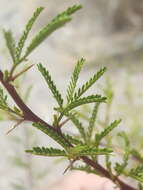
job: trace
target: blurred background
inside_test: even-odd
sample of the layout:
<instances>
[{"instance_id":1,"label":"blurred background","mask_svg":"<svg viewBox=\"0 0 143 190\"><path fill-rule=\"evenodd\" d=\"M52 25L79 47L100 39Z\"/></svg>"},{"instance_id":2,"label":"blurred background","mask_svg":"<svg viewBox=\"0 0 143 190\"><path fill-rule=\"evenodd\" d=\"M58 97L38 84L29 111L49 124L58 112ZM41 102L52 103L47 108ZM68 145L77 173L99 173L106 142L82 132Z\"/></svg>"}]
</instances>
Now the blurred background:
<instances>
[{"instance_id":1,"label":"blurred background","mask_svg":"<svg viewBox=\"0 0 143 190\"><path fill-rule=\"evenodd\" d=\"M31 36L35 33L45 24L49 22L51 18L71 5L80 3L84 6L80 11L73 16L73 20L63 28L57 31L53 34L38 48L33 52L29 58L29 63L36 64L40 62L44 64L50 71L53 77L63 94L69 79L69 76L75 65L77 60L82 57L86 58L87 62L81 74L81 82L85 81L102 66L106 66L108 70L103 79L98 82L96 88L92 91L99 91L106 94L109 89L114 94L112 104L108 109L104 107L101 110L101 114L108 115L108 120L112 121L121 117L123 120L121 128L127 130L130 136L134 141L134 145L141 150L141 144L136 143L138 138L142 139L142 135L140 129L142 127L143 95L143 91L142 87L143 81L142 71L143 33L143 0L89 0L73 0L69 1L63 0L22 0L24 1L15 0L11 1L7 0L0 0L0 27L1 31L0 36L0 51L1 63L0 67L4 69L10 66L10 58L3 39L2 28L11 28L16 39L18 39L23 29L26 22L30 17L35 9L40 6L44 6L45 8L35 25L32 31ZM24 153L24 149L37 145L48 145L53 142L40 132L30 128L31 124L27 123L19 127L9 135L6 136L5 133L12 124L8 120L2 112L0 127L1 128L0 137L1 162L0 169L0 189L30 190L42 190L45 185L51 189L52 184L63 177L62 172L68 163L64 162L57 164L61 160L29 156ZM19 90L22 95L29 88L33 87L27 102L30 107L46 121L51 122L51 116L53 112L51 108L55 104L47 87L43 81L35 65L21 81L23 87Z\"/></svg>"}]
</instances>

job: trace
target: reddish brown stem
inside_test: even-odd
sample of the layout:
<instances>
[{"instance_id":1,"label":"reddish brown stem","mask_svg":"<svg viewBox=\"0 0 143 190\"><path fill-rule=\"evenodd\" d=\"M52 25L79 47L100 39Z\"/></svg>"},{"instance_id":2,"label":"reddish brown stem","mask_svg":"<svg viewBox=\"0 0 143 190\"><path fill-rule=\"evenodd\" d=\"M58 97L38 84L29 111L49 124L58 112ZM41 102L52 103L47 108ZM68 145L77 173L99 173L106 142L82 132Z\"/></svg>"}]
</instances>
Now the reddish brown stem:
<instances>
[{"instance_id":1,"label":"reddish brown stem","mask_svg":"<svg viewBox=\"0 0 143 190\"><path fill-rule=\"evenodd\" d=\"M23 112L24 117L22 118L25 120L33 122L39 122L45 126L46 127L53 130L56 134L57 133L60 137L65 139L65 142L69 144L69 147L73 147L74 146L70 143L68 141L63 135L61 131L56 128L55 128L49 124L44 121L31 111L25 104L16 91L13 85L8 82L9 81L4 81L3 76L3 74L1 70L0 73L0 80L3 85L7 90L10 95L13 99L17 105ZM97 171L103 176L108 178L111 179L110 174L107 170L97 163L85 156L82 156L81 158L86 164L91 166L92 167ZM116 180L120 186L121 188L121 190L136 190L136 189L124 183L124 182L117 178Z\"/></svg>"},{"instance_id":2,"label":"reddish brown stem","mask_svg":"<svg viewBox=\"0 0 143 190\"><path fill-rule=\"evenodd\" d=\"M111 179L110 174L107 170L97 163L87 157L83 156L82 159L85 163L89 163L87 164L91 166L96 170L100 172L99 173L105 177L109 178L110 179ZM128 185L122 181L118 178L116 180L120 186L121 190L137 190L137 189Z\"/></svg>"}]
</instances>

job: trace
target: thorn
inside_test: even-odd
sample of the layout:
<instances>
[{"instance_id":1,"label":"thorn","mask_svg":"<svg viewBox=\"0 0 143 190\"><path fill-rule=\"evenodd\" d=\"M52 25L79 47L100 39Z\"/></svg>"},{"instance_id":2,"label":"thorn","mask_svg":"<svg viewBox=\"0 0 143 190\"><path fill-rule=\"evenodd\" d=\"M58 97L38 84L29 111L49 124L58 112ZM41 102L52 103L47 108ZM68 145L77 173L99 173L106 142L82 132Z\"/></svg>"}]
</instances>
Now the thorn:
<instances>
[{"instance_id":1,"label":"thorn","mask_svg":"<svg viewBox=\"0 0 143 190\"><path fill-rule=\"evenodd\" d=\"M10 81L13 81L17 78L22 74L24 73L33 67L35 64L33 64L29 66L28 67L17 74L15 76L11 77Z\"/></svg>"},{"instance_id":2,"label":"thorn","mask_svg":"<svg viewBox=\"0 0 143 190\"><path fill-rule=\"evenodd\" d=\"M67 169L71 169L73 165L73 163L77 160L75 159L71 161L70 162L70 163L65 170L64 169L63 175L69 170Z\"/></svg>"},{"instance_id":3,"label":"thorn","mask_svg":"<svg viewBox=\"0 0 143 190\"><path fill-rule=\"evenodd\" d=\"M68 117L67 119L60 124L59 124L58 128L59 126L60 128L70 120Z\"/></svg>"},{"instance_id":4,"label":"thorn","mask_svg":"<svg viewBox=\"0 0 143 190\"><path fill-rule=\"evenodd\" d=\"M7 135L10 133L17 127L25 120L23 119L21 120L20 120L12 127L6 132L6 136Z\"/></svg>"}]
</instances>

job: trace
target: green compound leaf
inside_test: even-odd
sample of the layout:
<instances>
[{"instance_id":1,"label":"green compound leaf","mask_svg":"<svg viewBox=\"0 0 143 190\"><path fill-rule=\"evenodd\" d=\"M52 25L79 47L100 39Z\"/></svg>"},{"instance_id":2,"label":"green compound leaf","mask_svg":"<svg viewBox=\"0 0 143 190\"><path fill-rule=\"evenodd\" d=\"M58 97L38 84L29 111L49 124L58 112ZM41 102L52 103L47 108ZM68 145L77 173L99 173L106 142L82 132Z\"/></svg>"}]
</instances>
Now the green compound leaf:
<instances>
[{"instance_id":1,"label":"green compound leaf","mask_svg":"<svg viewBox=\"0 0 143 190\"><path fill-rule=\"evenodd\" d=\"M139 166L135 168L132 168L128 174L128 176L129 176L137 180L138 181L139 181L143 183L143 166Z\"/></svg>"},{"instance_id":2,"label":"green compound leaf","mask_svg":"<svg viewBox=\"0 0 143 190\"><path fill-rule=\"evenodd\" d=\"M97 115L98 110L100 103L100 102L96 103L95 103L92 113L91 117L89 121L88 131L88 135L87 133L89 140L92 136L92 134L94 127Z\"/></svg>"},{"instance_id":3,"label":"green compound leaf","mask_svg":"<svg viewBox=\"0 0 143 190\"><path fill-rule=\"evenodd\" d=\"M114 168L117 173L118 178L123 172L124 174L124 171L128 164L129 158L129 157L131 153L130 147L129 140L125 132L123 131L119 133L118 134L119 137L120 135L121 139L122 137L125 143L124 153L123 158L123 163L122 164L116 163L115 168Z\"/></svg>"},{"instance_id":4,"label":"green compound leaf","mask_svg":"<svg viewBox=\"0 0 143 190\"><path fill-rule=\"evenodd\" d=\"M60 107L62 107L63 103L63 100L61 95L59 91L58 91L56 86L52 80L48 70L45 69L42 65L43 64L38 64L38 68L41 73L45 79L48 85L48 86L50 89L53 95L53 96L56 100Z\"/></svg>"},{"instance_id":5,"label":"green compound leaf","mask_svg":"<svg viewBox=\"0 0 143 190\"><path fill-rule=\"evenodd\" d=\"M23 115L21 111L17 108L15 106L12 108L8 105L7 100L7 95L5 95L2 88L0 86L0 109L7 112L9 114L16 114L18 116L22 117Z\"/></svg>"},{"instance_id":6,"label":"green compound leaf","mask_svg":"<svg viewBox=\"0 0 143 190\"><path fill-rule=\"evenodd\" d=\"M105 88L103 89L104 93L108 100L108 104L111 105L114 97L113 87L110 79L107 77L105 83Z\"/></svg>"},{"instance_id":7,"label":"green compound leaf","mask_svg":"<svg viewBox=\"0 0 143 190\"><path fill-rule=\"evenodd\" d=\"M95 138L95 142L96 146L98 146L101 140L111 132L114 128L118 126L121 121L121 118L120 120L116 120L112 123L100 133L98 134L96 134Z\"/></svg>"},{"instance_id":8,"label":"green compound leaf","mask_svg":"<svg viewBox=\"0 0 143 190\"><path fill-rule=\"evenodd\" d=\"M78 145L75 147L67 149L68 155L70 158L74 158L82 156L90 156L103 155L107 155L113 152L112 151L112 150L108 148L98 148L92 147L85 145Z\"/></svg>"},{"instance_id":9,"label":"green compound leaf","mask_svg":"<svg viewBox=\"0 0 143 190\"><path fill-rule=\"evenodd\" d=\"M16 61L16 57L15 53L16 53L15 41L13 37L12 33L9 29L8 31L4 30L3 30L5 41L6 41L6 45L8 49L10 54L14 64Z\"/></svg>"},{"instance_id":10,"label":"green compound leaf","mask_svg":"<svg viewBox=\"0 0 143 190\"><path fill-rule=\"evenodd\" d=\"M97 149L79 145L73 148L68 149L67 152L67 153L63 150L52 148L40 147L42 148L38 147L35 147L31 150L26 150L26 152L31 153L36 155L45 156L63 156L72 158L81 156L92 155L104 155L109 154L113 151L109 149Z\"/></svg>"},{"instance_id":11,"label":"green compound leaf","mask_svg":"<svg viewBox=\"0 0 143 190\"><path fill-rule=\"evenodd\" d=\"M86 104L97 102L105 102L106 101L106 97L102 97L101 95L92 95L78 99L73 102L72 102L64 109L64 113L67 113L71 110L79 106Z\"/></svg>"},{"instance_id":12,"label":"green compound leaf","mask_svg":"<svg viewBox=\"0 0 143 190\"><path fill-rule=\"evenodd\" d=\"M62 16L62 15L66 15L70 16L71 15L77 11L82 8L82 5L72 5L74 6L70 7L65 11L59 14L55 19L56 21L56 18Z\"/></svg>"},{"instance_id":13,"label":"green compound leaf","mask_svg":"<svg viewBox=\"0 0 143 190\"><path fill-rule=\"evenodd\" d=\"M80 88L78 90L74 95L74 99L77 99L85 93L98 79L105 73L106 69L105 67L102 69L101 69L91 78Z\"/></svg>"},{"instance_id":14,"label":"green compound leaf","mask_svg":"<svg viewBox=\"0 0 143 190\"><path fill-rule=\"evenodd\" d=\"M64 136L71 144L78 145L83 145L83 142L75 137L70 136L72 135L65 134Z\"/></svg>"},{"instance_id":15,"label":"green compound leaf","mask_svg":"<svg viewBox=\"0 0 143 190\"><path fill-rule=\"evenodd\" d=\"M22 50L25 44L25 40L26 41L29 34L31 30L33 25L44 8L42 7L38 7L40 8L37 8L32 17L28 22L26 25L25 30L24 30L22 35L19 40L16 50L16 53L17 61L19 60L22 52Z\"/></svg>"},{"instance_id":16,"label":"green compound leaf","mask_svg":"<svg viewBox=\"0 0 143 190\"><path fill-rule=\"evenodd\" d=\"M76 65L72 75L71 80L68 87L67 92L67 101L68 103L73 101L73 94L76 87L77 82L79 77L80 72L82 67L85 62L85 61L83 58L81 59L77 62L77 65Z\"/></svg>"},{"instance_id":17,"label":"green compound leaf","mask_svg":"<svg viewBox=\"0 0 143 190\"><path fill-rule=\"evenodd\" d=\"M143 161L143 156L138 150L134 149L131 150L131 155L137 159L138 161L142 163Z\"/></svg>"},{"instance_id":18,"label":"green compound leaf","mask_svg":"<svg viewBox=\"0 0 143 190\"><path fill-rule=\"evenodd\" d=\"M49 128L44 125L40 123L33 123L33 126L41 131L50 137L63 147L65 148L69 147L69 145L65 139L63 137L65 136L61 137L58 133L55 133L54 129Z\"/></svg>"},{"instance_id":19,"label":"green compound leaf","mask_svg":"<svg viewBox=\"0 0 143 190\"><path fill-rule=\"evenodd\" d=\"M86 136L84 128L82 124L75 115L76 114L70 113L65 115L72 121L73 125L74 124L78 130L81 136L84 140L86 140Z\"/></svg>"},{"instance_id":20,"label":"green compound leaf","mask_svg":"<svg viewBox=\"0 0 143 190\"><path fill-rule=\"evenodd\" d=\"M7 103L7 95L4 95L3 89L1 87L0 90L0 109L6 111L10 110L9 109L9 107Z\"/></svg>"},{"instance_id":21,"label":"green compound leaf","mask_svg":"<svg viewBox=\"0 0 143 190\"><path fill-rule=\"evenodd\" d=\"M63 150L58 149L54 148L50 147L52 148L42 147L33 147L33 149L31 150L26 150L27 153L30 153L35 155L44 156L54 157L61 156L66 156L66 152Z\"/></svg>"},{"instance_id":22,"label":"green compound leaf","mask_svg":"<svg viewBox=\"0 0 143 190\"><path fill-rule=\"evenodd\" d=\"M125 143L125 148L129 148L129 143L130 145L129 140L125 132L123 131L121 132L119 132L118 135L119 137L123 138L123 139Z\"/></svg>"},{"instance_id":23,"label":"green compound leaf","mask_svg":"<svg viewBox=\"0 0 143 190\"><path fill-rule=\"evenodd\" d=\"M24 57L26 57L37 47L52 33L59 28L63 26L68 22L71 20L70 14L71 15L75 12L81 8L81 5L74 5L74 6L69 8L65 11L60 14L57 15L50 23L40 30L40 31L32 40L32 41L29 46L28 46Z\"/></svg>"}]
</instances>

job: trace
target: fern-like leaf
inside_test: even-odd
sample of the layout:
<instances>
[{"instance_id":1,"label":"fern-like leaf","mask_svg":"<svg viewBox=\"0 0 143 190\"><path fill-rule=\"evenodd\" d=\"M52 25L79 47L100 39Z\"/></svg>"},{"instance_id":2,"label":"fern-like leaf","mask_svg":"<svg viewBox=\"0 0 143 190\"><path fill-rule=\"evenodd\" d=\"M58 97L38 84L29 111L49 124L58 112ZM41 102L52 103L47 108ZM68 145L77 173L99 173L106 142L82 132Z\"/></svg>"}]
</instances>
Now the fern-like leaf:
<instances>
[{"instance_id":1,"label":"fern-like leaf","mask_svg":"<svg viewBox=\"0 0 143 190\"><path fill-rule=\"evenodd\" d=\"M85 131L83 125L78 119L75 115L76 114L70 113L65 115L72 121L72 122L76 127L78 130L80 134L84 141L85 139L86 141L86 136Z\"/></svg>"},{"instance_id":2,"label":"fern-like leaf","mask_svg":"<svg viewBox=\"0 0 143 190\"><path fill-rule=\"evenodd\" d=\"M76 138L75 138L72 136L68 134L65 134L64 136L71 144L78 145L83 145L83 142L80 140Z\"/></svg>"},{"instance_id":3,"label":"fern-like leaf","mask_svg":"<svg viewBox=\"0 0 143 190\"><path fill-rule=\"evenodd\" d=\"M119 132L118 135L119 137L123 138L123 139L125 143L125 148L129 149L129 144L130 146L129 140L125 132L123 131L121 132Z\"/></svg>"},{"instance_id":4,"label":"fern-like leaf","mask_svg":"<svg viewBox=\"0 0 143 190\"><path fill-rule=\"evenodd\" d=\"M80 88L78 90L74 95L74 99L79 99L79 97L83 95L97 80L105 73L106 69L105 67L102 69L101 69L91 78Z\"/></svg>"},{"instance_id":5,"label":"fern-like leaf","mask_svg":"<svg viewBox=\"0 0 143 190\"><path fill-rule=\"evenodd\" d=\"M137 180L137 181L141 181L139 182L143 183L143 166L137 166L139 167L133 168L131 169L128 175L129 176Z\"/></svg>"},{"instance_id":6,"label":"fern-like leaf","mask_svg":"<svg viewBox=\"0 0 143 190\"><path fill-rule=\"evenodd\" d=\"M81 8L81 5L74 5L74 6L69 8L65 11L55 17L50 23L40 30L40 32L33 38L31 43L30 44L27 49L24 57L26 57L38 46L52 33L59 28L63 26L68 22L72 19L71 18L70 15L73 14L73 13Z\"/></svg>"},{"instance_id":7,"label":"fern-like leaf","mask_svg":"<svg viewBox=\"0 0 143 190\"><path fill-rule=\"evenodd\" d=\"M96 146L98 146L101 140L111 132L114 128L118 126L121 121L121 118L120 120L116 120L112 123L99 134L96 134L95 137L95 142Z\"/></svg>"},{"instance_id":8,"label":"fern-like leaf","mask_svg":"<svg viewBox=\"0 0 143 190\"><path fill-rule=\"evenodd\" d=\"M106 101L106 97L103 97L99 95L92 95L78 99L73 102L72 102L65 108L64 113L68 112L73 109L79 106L86 104L97 102L105 102Z\"/></svg>"},{"instance_id":9,"label":"fern-like leaf","mask_svg":"<svg viewBox=\"0 0 143 190\"><path fill-rule=\"evenodd\" d=\"M7 95L4 95L3 89L0 88L0 109L5 110L3 111L8 111L9 109L7 102Z\"/></svg>"},{"instance_id":10,"label":"fern-like leaf","mask_svg":"<svg viewBox=\"0 0 143 190\"><path fill-rule=\"evenodd\" d=\"M77 65L76 65L72 75L71 80L68 87L67 92L67 101L68 103L72 101L73 99L73 94L76 87L76 84L79 77L79 74L83 65L85 61L83 58L82 59L78 61Z\"/></svg>"},{"instance_id":11,"label":"fern-like leaf","mask_svg":"<svg viewBox=\"0 0 143 190\"><path fill-rule=\"evenodd\" d=\"M3 29L4 36L6 43L7 48L8 48L10 54L14 64L16 61L16 54L15 56L16 50L15 45L15 41L13 37L12 33L9 29L8 31L4 30Z\"/></svg>"},{"instance_id":12,"label":"fern-like leaf","mask_svg":"<svg viewBox=\"0 0 143 190\"><path fill-rule=\"evenodd\" d=\"M9 114L14 114L21 117L23 116L22 112L20 110L14 106L14 108L12 108L8 105L7 100L7 95L5 95L2 88L0 86L0 109L7 112Z\"/></svg>"},{"instance_id":13,"label":"fern-like leaf","mask_svg":"<svg viewBox=\"0 0 143 190\"><path fill-rule=\"evenodd\" d=\"M33 149L31 150L26 150L27 153L30 153L35 155L44 156L54 157L61 156L66 156L66 152L63 150L57 149L50 147L52 148L42 147L33 147Z\"/></svg>"},{"instance_id":14,"label":"fern-like leaf","mask_svg":"<svg viewBox=\"0 0 143 190\"><path fill-rule=\"evenodd\" d=\"M113 150L106 148L100 148L90 147L86 145L78 145L72 148L67 149L68 155L70 158L74 158L82 156L90 156L103 155L107 155L113 152L111 151Z\"/></svg>"},{"instance_id":15,"label":"fern-like leaf","mask_svg":"<svg viewBox=\"0 0 143 190\"><path fill-rule=\"evenodd\" d=\"M48 70L45 69L42 65L43 64L39 64L38 67L39 70L45 79L48 85L48 86L50 89L53 95L60 107L62 107L63 103L63 101L62 97L60 93L57 89L56 86L52 80Z\"/></svg>"},{"instance_id":16,"label":"fern-like leaf","mask_svg":"<svg viewBox=\"0 0 143 190\"><path fill-rule=\"evenodd\" d=\"M28 36L30 31L31 31L32 27L35 22L37 18L40 14L44 8L42 7L38 7L40 8L37 8L32 17L28 22L26 25L25 30L24 30L22 35L19 40L18 45L16 49L16 53L17 61L20 59L21 53L24 46L26 40Z\"/></svg>"},{"instance_id":17,"label":"fern-like leaf","mask_svg":"<svg viewBox=\"0 0 143 190\"><path fill-rule=\"evenodd\" d=\"M139 162L143 163L143 155L137 150L136 149L132 149L131 152L132 156L138 160Z\"/></svg>"},{"instance_id":18,"label":"fern-like leaf","mask_svg":"<svg viewBox=\"0 0 143 190\"><path fill-rule=\"evenodd\" d=\"M55 133L54 129L48 128L44 125L40 123L33 123L33 126L41 131L53 139L59 144L63 147L66 148L69 146L69 145L65 139L64 139L62 135L62 137L57 133Z\"/></svg>"},{"instance_id":19,"label":"fern-like leaf","mask_svg":"<svg viewBox=\"0 0 143 190\"><path fill-rule=\"evenodd\" d=\"M117 173L118 178L123 172L127 166L128 164L129 157L131 153L130 147L129 140L126 134L124 133L126 132L121 132L117 135L121 137L122 137L125 143L124 154L123 159L123 163L122 164L116 163L115 168L115 170Z\"/></svg>"},{"instance_id":20,"label":"fern-like leaf","mask_svg":"<svg viewBox=\"0 0 143 190\"><path fill-rule=\"evenodd\" d=\"M90 139L91 138L95 123L97 115L98 110L100 103L98 102L99 103L95 103L92 113L91 117L89 121L88 132L88 138Z\"/></svg>"},{"instance_id":21,"label":"fern-like leaf","mask_svg":"<svg viewBox=\"0 0 143 190\"><path fill-rule=\"evenodd\" d=\"M77 11L82 8L82 5L72 5L74 6L70 7L65 11L59 14L58 17L62 16L62 15L66 15L70 16L71 15ZM55 17L55 21L57 18L57 17ZM53 20L54 20L54 19L53 18Z\"/></svg>"}]
</instances>

